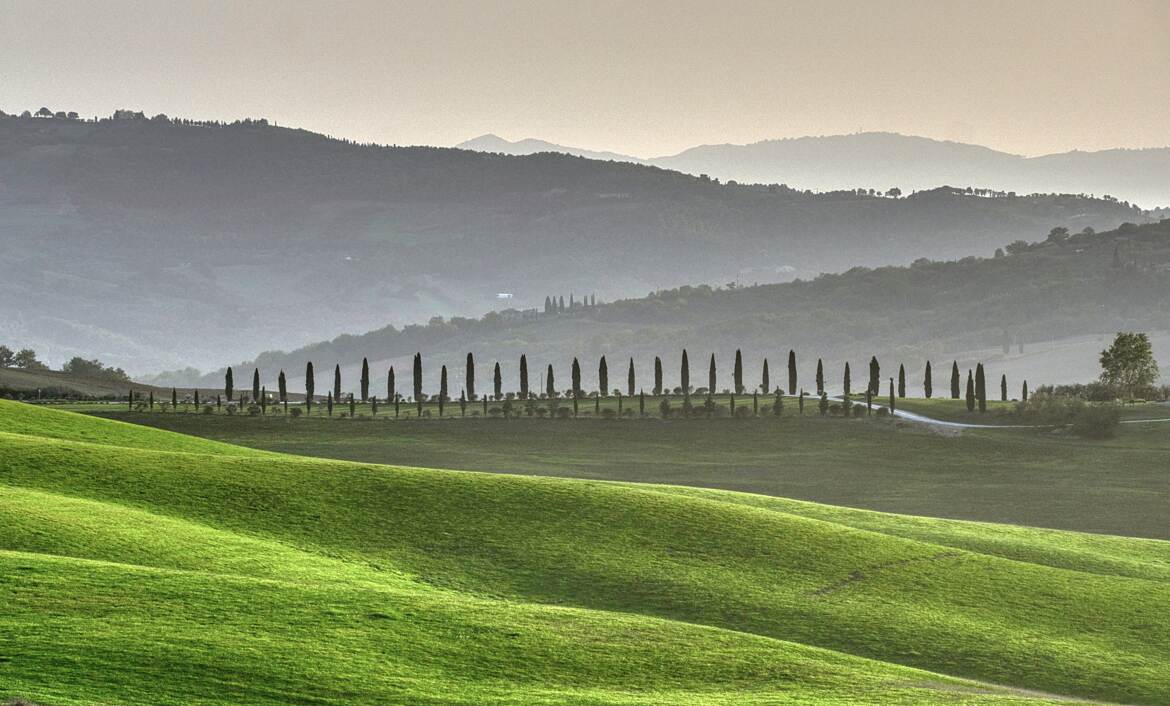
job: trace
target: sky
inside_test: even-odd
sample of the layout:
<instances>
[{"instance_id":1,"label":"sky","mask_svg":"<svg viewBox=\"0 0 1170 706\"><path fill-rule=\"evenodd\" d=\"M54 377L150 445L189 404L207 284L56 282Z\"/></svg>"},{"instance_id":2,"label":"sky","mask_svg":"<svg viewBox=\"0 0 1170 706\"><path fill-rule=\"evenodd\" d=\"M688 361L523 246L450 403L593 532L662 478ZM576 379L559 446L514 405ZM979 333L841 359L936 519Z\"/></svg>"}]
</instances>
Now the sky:
<instances>
[{"instance_id":1,"label":"sky","mask_svg":"<svg viewBox=\"0 0 1170 706\"><path fill-rule=\"evenodd\" d=\"M93 116L124 108L204 119L261 118L336 136L377 143L451 145L489 131L509 139L536 137L576 147L611 150L644 157L672 154L694 145L869 131L889 131L975 143L1026 155L1081 149L1170 145L1170 1L1115 2L1070 0L829 2L531 1L462 0L310 2L295 0L202 1L198 0L0 0L0 109L12 112L44 106Z\"/></svg>"}]
</instances>

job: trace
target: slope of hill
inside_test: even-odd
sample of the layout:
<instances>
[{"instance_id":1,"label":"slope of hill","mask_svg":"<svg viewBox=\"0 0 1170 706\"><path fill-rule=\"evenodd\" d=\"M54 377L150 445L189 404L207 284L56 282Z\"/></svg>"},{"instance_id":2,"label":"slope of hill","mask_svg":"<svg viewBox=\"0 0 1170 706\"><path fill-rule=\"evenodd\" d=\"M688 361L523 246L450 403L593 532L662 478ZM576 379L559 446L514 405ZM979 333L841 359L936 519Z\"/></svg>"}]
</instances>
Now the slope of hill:
<instances>
[{"instance_id":1,"label":"slope of hill","mask_svg":"<svg viewBox=\"0 0 1170 706\"><path fill-rule=\"evenodd\" d=\"M559 390L568 386L568 365L573 356L581 357L585 389L595 389L598 356L608 355L612 382L622 384L628 358L634 358L637 380L649 388L654 355L663 358L666 386L678 386L678 357L683 347L690 351L692 382L704 371L708 355L715 354L724 386L728 385L735 350L742 350L748 388L758 384L763 357L770 358L772 382L782 382L788 349L797 350L801 385L810 390L817 358L823 359L829 384L836 390L845 361L851 362L855 388L872 354L885 364L886 376L896 374L898 364L906 364L911 390L918 389L925 361L947 364L958 358L964 370L984 361L992 380L1009 373L1014 396L1025 373L1035 389L1036 384L1083 381L1097 374L1096 354L1116 330L1153 331L1158 360L1170 364L1170 319L1170 220L1161 223L1072 236L1067 241L1017 245L1002 257L941 262L920 261L908 267L859 268L806 281L726 289L687 287L654 293L647 297L523 318L494 314L478 320L458 319L345 336L292 351L267 353L237 369L259 366L270 389L279 369L288 372L290 389L302 390L304 364L311 359L320 371L342 364L344 389L355 390L361 358L369 357L379 395L388 366L396 366L399 392L409 396L410 359L417 350L423 352L427 392L436 391L440 364L450 368L455 398L462 385L463 358L469 350L476 355L484 380L493 361L500 360L506 389L517 389L517 360L526 353L535 388L546 365L553 364ZM219 371L185 383L217 386L223 379ZM1071 337L1078 344L1055 344Z\"/></svg>"},{"instance_id":2,"label":"slope of hill","mask_svg":"<svg viewBox=\"0 0 1170 706\"><path fill-rule=\"evenodd\" d=\"M896 186L906 192L934 188L942 184L991 188L1022 193L1047 192L1108 194L1149 207L1170 205L1170 148L1116 149L1092 152L1076 151L1028 158L970 144L889 133L859 133L844 135L767 140L749 144L717 144L696 146L673 155L645 159L608 152L594 152L533 139L510 142L489 134L460 144L460 148L511 154L554 152L652 165L691 174L750 183L783 183L795 188L826 191L864 187L883 191Z\"/></svg>"},{"instance_id":3,"label":"slope of hill","mask_svg":"<svg viewBox=\"0 0 1170 706\"><path fill-rule=\"evenodd\" d=\"M939 522L929 542L904 538L876 512L840 525L829 508L803 504L754 505L737 495L712 491L683 494L646 487L374 466L264 454L108 421L0 401L0 552L3 631L21 637L4 645L0 690L52 704L367 702L644 704L787 703L1055 703L1057 699L1019 689L1148 704L1167 703L1170 641L1161 626L1170 602L1163 569L1170 555L1168 543L1102 537L1102 553L1126 544L1127 576L1112 574L1091 557L1092 536L1017 530L1016 543L1031 543L1033 561L1009 560L967 547L998 535L996 527ZM1044 562L1045 547L1059 549L1066 540L1080 549ZM1077 569L1077 554L1086 555L1091 571Z\"/></svg>"},{"instance_id":4,"label":"slope of hill","mask_svg":"<svg viewBox=\"0 0 1170 706\"><path fill-rule=\"evenodd\" d=\"M135 373L191 365L207 367L280 345L296 345L350 331L444 315L478 315L496 306L499 292L520 308L538 306L548 292L595 292L609 300L687 282L783 279L864 264L908 262L918 257L956 257L990 250L996 244L1045 233L1056 224L1102 229L1147 218L1138 209L1115 202L1068 196L986 198L945 189L894 199L847 193L811 194L778 187L726 185L652 167L548 154L520 157L447 149L364 146L253 122L227 126L159 120L120 119L100 121L0 118L0 227L5 244L0 261L0 339L36 349L54 364L80 352Z\"/></svg>"}]
</instances>

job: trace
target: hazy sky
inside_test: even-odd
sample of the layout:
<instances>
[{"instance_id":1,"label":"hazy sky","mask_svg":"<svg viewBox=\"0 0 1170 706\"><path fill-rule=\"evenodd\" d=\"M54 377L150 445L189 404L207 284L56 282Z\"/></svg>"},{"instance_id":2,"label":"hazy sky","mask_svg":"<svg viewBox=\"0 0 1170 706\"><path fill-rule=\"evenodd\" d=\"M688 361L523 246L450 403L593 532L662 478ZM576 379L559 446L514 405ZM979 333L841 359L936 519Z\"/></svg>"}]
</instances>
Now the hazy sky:
<instances>
[{"instance_id":1,"label":"hazy sky","mask_svg":"<svg viewBox=\"0 0 1170 706\"><path fill-rule=\"evenodd\" d=\"M9 112L42 106L105 116L118 106L199 118L267 117L277 122L365 141L449 145L488 131L511 139L534 136L577 146L654 156L705 143L883 130L974 142L1020 153L1170 144L1170 1L852 2L524 2L456 1L311 3L294 0L201 1L197 0L0 0L0 108Z\"/></svg>"}]
</instances>

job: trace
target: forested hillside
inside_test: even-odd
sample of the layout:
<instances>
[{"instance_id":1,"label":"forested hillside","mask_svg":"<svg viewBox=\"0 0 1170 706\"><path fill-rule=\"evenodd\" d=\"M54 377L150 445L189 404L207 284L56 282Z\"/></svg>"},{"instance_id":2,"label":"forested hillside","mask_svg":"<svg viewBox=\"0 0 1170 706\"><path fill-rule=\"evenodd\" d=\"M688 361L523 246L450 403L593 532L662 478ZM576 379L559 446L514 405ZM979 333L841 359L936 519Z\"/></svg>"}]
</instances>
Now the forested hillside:
<instances>
[{"instance_id":1,"label":"forested hillside","mask_svg":"<svg viewBox=\"0 0 1170 706\"><path fill-rule=\"evenodd\" d=\"M458 318L399 328L390 326L361 335L348 335L288 353L266 353L243 367L259 366L267 380L283 367L297 380L308 359L324 371L341 362L347 389L353 389L361 357L368 357L376 371L395 364L402 380L409 380L411 355L420 350L424 355L428 384L433 384L441 364L461 373L462 356L470 350L479 358L483 380L492 361L500 359L507 383L514 386L519 355L528 354L530 370L541 371L550 363L564 386L571 357L581 356L585 381L596 380L596 357L608 355L612 380L623 381L627 357L633 357L640 380L649 381L654 355L663 357L668 385L677 385L678 353L689 347L693 370L702 371L708 355L714 353L726 381L735 349L742 349L751 380L756 380L762 357L769 357L776 380L790 348L798 350L803 378L810 381L816 358L823 358L835 383L844 361L853 361L855 381L871 355L908 365L916 382L922 363L976 355L995 364L994 372L1020 370L1036 351L1046 363L1047 376L1032 382L1069 382L1084 375L1051 349L1052 341L1072 337L1103 337L1119 330L1169 331L1170 318L1170 220L1144 226L1128 225L1110 232L1068 235L1058 230L1039 243L1015 242L992 257L936 262L923 259L905 267L855 268L846 272L782 284L735 288L687 287L658 291L647 297L539 314L495 313L478 320ZM1093 372L1097 361L1090 341L1086 365ZM202 380L213 387L221 377L215 372ZM1166 338L1156 335L1156 348Z\"/></svg>"},{"instance_id":2,"label":"forested hillside","mask_svg":"<svg viewBox=\"0 0 1170 706\"><path fill-rule=\"evenodd\" d=\"M75 355L93 356L134 373L190 365L207 368L275 347L290 347L352 331L425 320L436 314L475 316L500 306L496 294L510 294L517 309L538 306L547 292L595 292L607 301L692 282L770 282L849 268L990 253L996 244L1045 233L1053 226L1108 228L1149 218L1140 209L1113 201L1072 196L987 197L955 189L938 189L898 198L851 192L813 194L780 187L725 184L656 168L547 154L517 157L449 149L368 146L252 121L228 125L121 114L117 120L0 117L0 339L37 349L54 365Z\"/></svg>"}]
</instances>

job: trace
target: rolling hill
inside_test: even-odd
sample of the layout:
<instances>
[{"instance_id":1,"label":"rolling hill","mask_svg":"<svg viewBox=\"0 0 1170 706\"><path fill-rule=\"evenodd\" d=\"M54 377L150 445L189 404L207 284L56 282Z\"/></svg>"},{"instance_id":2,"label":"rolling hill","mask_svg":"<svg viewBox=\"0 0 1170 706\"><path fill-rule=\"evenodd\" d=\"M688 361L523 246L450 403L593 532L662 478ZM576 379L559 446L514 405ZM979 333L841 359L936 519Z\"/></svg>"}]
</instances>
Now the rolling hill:
<instances>
[{"instance_id":1,"label":"rolling hill","mask_svg":"<svg viewBox=\"0 0 1170 706\"><path fill-rule=\"evenodd\" d=\"M15 638L0 648L0 693L54 704L335 703L402 701L439 704L528 703L624 704L807 703L1056 703L1060 696L1159 705L1170 691L1170 643L1162 626L1170 601L1165 575L1170 543L1101 537L1058 532L1015 530L1015 553L1025 544L1031 560L1005 559L994 551L996 526L940 522L929 541L900 536L900 518L858 511L844 524L824 505L752 502L730 493L364 465L270 454L79 415L0 401L0 590L5 606L0 627ZM1122 546L1130 561L1123 576L1092 556Z\"/></svg>"},{"instance_id":2,"label":"rolling hill","mask_svg":"<svg viewBox=\"0 0 1170 706\"><path fill-rule=\"evenodd\" d=\"M934 188L942 184L983 187L1022 193L1046 192L1108 194L1149 207L1170 205L1170 148L1116 149L1091 152L1080 151L1025 157L975 145L890 133L870 132L857 134L767 140L749 144L717 144L696 146L674 155L648 158L573 148L535 139L507 141L490 134L459 144L459 148L518 155L551 152L651 165L696 175L706 174L714 178L751 183L783 183L795 188L825 191L863 187L884 190L897 186L906 192Z\"/></svg>"},{"instance_id":3,"label":"rolling hill","mask_svg":"<svg viewBox=\"0 0 1170 706\"><path fill-rule=\"evenodd\" d=\"M954 189L936 189L897 199L847 192L816 194L775 186L732 185L648 166L548 154L520 157L449 149L360 145L252 120L231 124L129 117L96 121L0 117L0 329L7 345L33 348L55 365L74 355L93 356L134 373L189 366L208 368L276 347L290 347L349 332L452 315L476 316L499 306L498 294L519 308L538 306L549 292L590 292L611 300L690 282L775 281L868 265L989 253L995 246L1019 238L1035 239L1058 225L1102 230L1151 218L1136 207L1105 199L1055 195L987 197Z\"/></svg>"},{"instance_id":4,"label":"rolling hill","mask_svg":"<svg viewBox=\"0 0 1170 706\"><path fill-rule=\"evenodd\" d=\"M910 390L918 390L925 361L948 365L957 358L964 370L984 361L992 380L1008 373L1014 396L1025 377L1035 386L1092 380L1098 373L1097 355L1116 330L1153 331L1156 358L1164 365L1170 363L1170 226L1169 220L1102 233L1082 233L1065 240L1016 245L1001 257L971 258L946 262L920 261L906 267L858 268L805 281L735 288L683 287L636 298L548 314L492 314L480 319L436 320L427 325L381 328L359 335L347 335L288 352L268 352L236 368L248 372L256 365L270 389L280 368L287 372L291 390L302 390L304 364L311 359L319 372L342 364L344 389L355 391L362 357L370 359L376 394L383 395L386 369L395 365L398 392L409 396L411 356L422 351L427 392L436 391L441 364L452 370L454 398L463 385L463 356L472 351L478 360L481 380L489 380L492 362L501 361L505 389L517 390L518 359L527 354L533 387L540 388L540 373L551 363L561 391L567 387L569 363L574 356L581 358L584 389L596 389L597 358L607 355L613 386L624 385L627 360L633 357L640 386L650 388L654 355L662 357L666 386L678 385L678 358L682 348L690 350L692 382L705 371L708 355L715 354L723 386L728 385L735 350L743 350L746 386L758 385L763 358L769 357L773 381L781 381L789 348L797 351L801 385L810 389L818 357L823 359L830 384L836 389L845 363L850 361L855 384L873 354L884 363L887 377L906 365ZM222 371L178 382L214 387L222 383Z\"/></svg>"}]
</instances>

